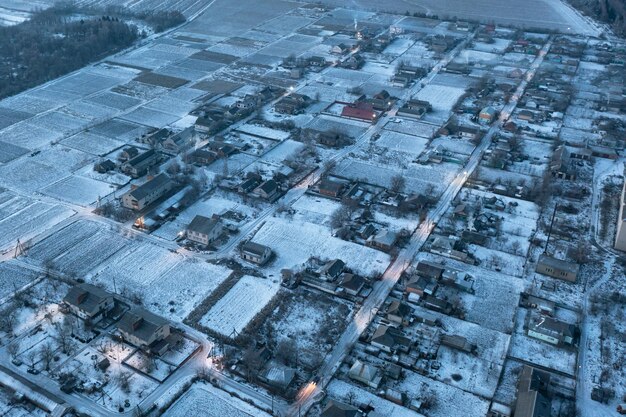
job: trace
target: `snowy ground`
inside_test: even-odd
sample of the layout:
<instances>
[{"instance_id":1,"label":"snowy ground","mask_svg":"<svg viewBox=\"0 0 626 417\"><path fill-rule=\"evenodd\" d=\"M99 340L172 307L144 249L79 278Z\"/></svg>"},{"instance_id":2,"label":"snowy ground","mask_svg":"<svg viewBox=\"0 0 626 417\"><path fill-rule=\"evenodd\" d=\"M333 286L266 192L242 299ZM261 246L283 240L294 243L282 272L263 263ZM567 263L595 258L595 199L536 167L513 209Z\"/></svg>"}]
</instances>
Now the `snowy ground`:
<instances>
[{"instance_id":1,"label":"snowy ground","mask_svg":"<svg viewBox=\"0 0 626 417\"><path fill-rule=\"evenodd\" d=\"M315 224L297 221L291 221L280 218L269 218L254 237L253 241L271 247L277 258L269 267L277 276L280 269L297 267L305 262L311 257L317 257L323 259L333 259L338 258L343 260L349 268L353 269L356 273L368 276L383 272L389 264L389 255L367 247L332 237L328 228Z\"/></svg>"},{"instance_id":2,"label":"snowy ground","mask_svg":"<svg viewBox=\"0 0 626 417\"><path fill-rule=\"evenodd\" d=\"M277 283L262 278L251 276L243 276L227 294L218 301L200 321L200 324L218 333L228 337L233 336L233 332L238 334L242 332L246 326L265 306L277 293L280 287Z\"/></svg>"},{"instance_id":3,"label":"snowy ground","mask_svg":"<svg viewBox=\"0 0 626 417\"><path fill-rule=\"evenodd\" d=\"M251 405L205 383L196 383L175 402L163 415L165 417L188 417L193 416L216 417L270 417L267 413L253 407Z\"/></svg>"}]
</instances>

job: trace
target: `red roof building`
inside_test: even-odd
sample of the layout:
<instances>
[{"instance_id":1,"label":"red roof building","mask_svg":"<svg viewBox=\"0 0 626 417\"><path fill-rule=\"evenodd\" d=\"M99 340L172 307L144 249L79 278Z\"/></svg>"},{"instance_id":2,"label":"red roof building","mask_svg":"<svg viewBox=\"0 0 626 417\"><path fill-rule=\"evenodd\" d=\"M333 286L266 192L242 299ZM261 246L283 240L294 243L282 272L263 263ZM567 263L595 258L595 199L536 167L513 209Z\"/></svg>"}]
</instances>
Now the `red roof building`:
<instances>
[{"instance_id":1,"label":"red roof building","mask_svg":"<svg viewBox=\"0 0 626 417\"><path fill-rule=\"evenodd\" d=\"M373 107L372 103L361 102L353 104L348 104L343 108L341 116L343 117L366 121L370 122L374 122L377 118L378 114Z\"/></svg>"}]
</instances>

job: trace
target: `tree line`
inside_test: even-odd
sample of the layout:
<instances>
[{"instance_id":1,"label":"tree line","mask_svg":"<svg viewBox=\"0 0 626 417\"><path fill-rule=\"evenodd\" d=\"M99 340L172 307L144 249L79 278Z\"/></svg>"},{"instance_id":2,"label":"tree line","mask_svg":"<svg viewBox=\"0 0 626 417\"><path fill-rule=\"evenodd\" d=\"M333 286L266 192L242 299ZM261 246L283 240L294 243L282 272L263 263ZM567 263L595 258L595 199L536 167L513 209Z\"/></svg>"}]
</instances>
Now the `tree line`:
<instances>
[{"instance_id":1,"label":"tree line","mask_svg":"<svg viewBox=\"0 0 626 417\"><path fill-rule=\"evenodd\" d=\"M45 10L36 11L30 20L14 26L0 27L0 99L13 95L78 69L103 57L121 50L131 45L144 34L139 32L136 26L124 21L128 18L141 18L157 31L179 24L185 20L181 13L175 12L151 12L132 16L128 13L121 15L109 14L101 15L66 4L60 4Z\"/></svg>"}]
</instances>

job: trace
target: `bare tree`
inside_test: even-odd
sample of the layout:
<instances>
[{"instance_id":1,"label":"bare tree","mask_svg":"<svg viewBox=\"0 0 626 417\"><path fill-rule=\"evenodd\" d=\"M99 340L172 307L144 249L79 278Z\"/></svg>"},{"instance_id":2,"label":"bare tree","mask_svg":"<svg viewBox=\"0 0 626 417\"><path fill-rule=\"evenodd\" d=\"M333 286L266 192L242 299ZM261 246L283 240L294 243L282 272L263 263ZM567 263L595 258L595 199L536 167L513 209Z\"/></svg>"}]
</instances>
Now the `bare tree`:
<instances>
[{"instance_id":1,"label":"bare tree","mask_svg":"<svg viewBox=\"0 0 626 417\"><path fill-rule=\"evenodd\" d=\"M130 372L124 371L119 371L115 377L117 383L120 388L123 392L127 394L130 393L130 379L132 375Z\"/></svg>"},{"instance_id":2,"label":"bare tree","mask_svg":"<svg viewBox=\"0 0 626 417\"><path fill-rule=\"evenodd\" d=\"M406 184L406 180L405 179L402 175L398 174L396 175L395 175L391 178L390 191L394 193L399 193L403 192Z\"/></svg>"},{"instance_id":3,"label":"bare tree","mask_svg":"<svg viewBox=\"0 0 626 417\"><path fill-rule=\"evenodd\" d=\"M11 358L15 358L19 352L19 346L17 343L13 342L13 343L8 344L6 348L7 352L11 357Z\"/></svg>"},{"instance_id":4,"label":"bare tree","mask_svg":"<svg viewBox=\"0 0 626 417\"><path fill-rule=\"evenodd\" d=\"M294 366L296 361L297 355L297 347L295 341L291 339L284 339L278 343L275 354L277 358L289 366Z\"/></svg>"},{"instance_id":5,"label":"bare tree","mask_svg":"<svg viewBox=\"0 0 626 417\"><path fill-rule=\"evenodd\" d=\"M50 366L52 362L54 359L54 350L50 342L45 342L41 347L39 353L41 360L44 365L46 371L50 371Z\"/></svg>"}]
</instances>

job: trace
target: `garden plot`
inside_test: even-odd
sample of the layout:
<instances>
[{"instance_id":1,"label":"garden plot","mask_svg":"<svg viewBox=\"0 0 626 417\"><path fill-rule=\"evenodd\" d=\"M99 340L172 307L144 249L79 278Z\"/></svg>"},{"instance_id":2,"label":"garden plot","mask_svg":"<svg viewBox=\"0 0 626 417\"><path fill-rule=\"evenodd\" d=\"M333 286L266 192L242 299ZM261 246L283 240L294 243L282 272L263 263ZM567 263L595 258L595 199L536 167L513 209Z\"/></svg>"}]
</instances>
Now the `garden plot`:
<instances>
[{"instance_id":1,"label":"garden plot","mask_svg":"<svg viewBox=\"0 0 626 417\"><path fill-rule=\"evenodd\" d=\"M186 259L160 276L150 285L132 289L142 294L144 305L152 311L173 321L181 322L226 279L231 275L232 271L225 267L191 259Z\"/></svg>"},{"instance_id":2,"label":"garden plot","mask_svg":"<svg viewBox=\"0 0 626 417\"><path fill-rule=\"evenodd\" d=\"M441 364L441 368L433 372L436 379L467 392L470 392L481 397L490 398L494 395L510 341L510 336L481 326L438 313L430 312L440 320L445 334L465 337L468 342L477 346L476 354L468 354L443 345L438 348L437 359Z\"/></svg>"},{"instance_id":3,"label":"garden plot","mask_svg":"<svg viewBox=\"0 0 626 417\"><path fill-rule=\"evenodd\" d=\"M66 93L68 92L82 97L90 95L99 91L113 87L119 83L119 79L107 76L100 75L86 71L78 71L78 72L54 81L46 87L53 91Z\"/></svg>"},{"instance_id":4,"label":"garden plot","mask_svg":"<svg viewBox=\"0 0 626 417\"><path fill-rule=\"evenodd\" d=\"M85 128L89 125L90 120L85 118L74 116L58 111L53 111L34 118L29 120L28 123L45 129L55 130L65 135Z\"/></svg>"},{"instance_id":5,"label":"garden plot","mask_svg":"<svg viewBox=\"0 0 626 417\"><path fill-rule=\"evenodd\" d=\"M0 164L3 164L9 162L14 159L15 159L22 155L26 154L30 150L6 142L0 141Z\"/></svg>"},{"instance_id":6,"label":"garden plot","mask_svg":"<svg viewBox=\"0 0 626 417\"><path fill-rule=\"evenodd\" d=\"M366 407L367 406L373 407L379 415L398 417L424 417L423 415L391 402L368 391L355 385L350 384L344 381L333 379L326 389L331 398L335 398L347 404L352 403L353 405ZM468 409L464 407L466 413Z\"/></svg>"},{"instance_id":7,"label":"garden plot","mask_svg":"<svg viewBox=\"0 0 626 417\"><path fill-rule=\"evenodd\" d=\"M527 336L523 328L525 317L529 310L519 308L517 312L516 329L511 341L511 348L509 356L518 359L522 361L529 362L571 375L575 375L575 371L577 362L577 355L576 351L567 349L559 348L547 343Z\"/></svg>"},{"instance_id":8,"label":"garden plot","mask_svg":"<svg viewBox=\"0 0 626 417\"><path fill-rule=\"evenodd\" d=\"M315 224L324 225L329 226L329 219L333 212L337 210L340 206L339 202L327 198L314 196L305 194L295 202L292 206L296 211L294 219Z\"/></svg>"},{"instance_id":9,"label":"garden plot","mask_svg":"<svg viewBox=\"0 0 626 417\"><path fill-rule=\"evenodd\" d=\"M128 240L118 235L107 230L101 230L96 233L77 243L74 247L55 259L52 263L54 268L70 276L83 277L87 276L93 270L106 261L128 244Z\"/></svg>"},{"instance_id":10,"label":"garden plot","mask_svg":"<svg viewBox=\"0 0 626 417\"><path fill-rule=\"evenodd\" d=\"M484 182L491 184L503 183L505 184L509 183L517 185L523 182L526 184L532 184L536 179L531 176L519 173L506 171L480 165L477 170L477 179Z\"/></svg>"},{"instance_id":11,"label":"garden plot","mask_svg":"<svg viewBox=\"0 0 626 417\"><path fill-rule=\"evenodd\" d=\"M274 297L278 292L280 285L269 280L262 278L245 275L200 319L200 324L226 337L233 337L234 333L239 334L244 330L247 325Z\"/></svg>"},{"instance_id":12,"label":"garden plot","mask_svg":"<svg viewBox=\"0 0 626 417\"><path fill-rule=\"evenodd\" d=\"M379 139L375 142L377 146L381 146L391 150L405 152L416 156L421 154L428 144L428 140L421 137L394 132L387 130L383 130Z\"/></svg>"},{"instance_id":13,"label":"garden plot","mask_svg":"<svg viewBox=\"0 0 626 417\"><path fill-rule=\"evenodd\" d=\"M465 89L463 88L429 84L421 90L418 93L415 97L416 99L428 101L432 106L435 113L444 113L447 115L453 108L458 101L465 93Z\"/></svg>"},{"instance_id":14,"label":"garden plot","mask_svg":"<svg viewBox=\"0 0 626 417\"><path fill-rule=\"evenodd\" d=\"M469 141L465 139L460 139L455 137L445 136L441 136L434 139L431 143L431 148L441 147L441 149L449 151L453 154L466 156L470 156L475 149L475 145Z\"/></svg>"},{"instance_id":15,"label":"garden plot","mask_svg":"<svg viewBox=\"0 0 626 417\"><path fill-rule=\"evenodd\" d=\"M174 116L181 117L186 115L198 105L187 101L181 100L166 96L152 101L146 105L146 108L166 113Z\"/></svg>"},{"instance_id":16,"label":"garden plot","mask_svg":"<svg viewBox=\"0 0 626 417\"><path fill-rule=\"evenodd\" d=\"M32 113L14 110L12 110L9 108L0 108L0 130L6 127L10 126L28 118L32 117L33 115Z\"/></svg>"},{"instance_id":17,"label":"garden plot","mask_svg":"<svg viewBox=\"0 0 626 417\"><path fill-rule=\"evenodd\" d=\"M90 221L79 220L68 225L42 240L29 249L26 260L41 265L60 256L74 247L80 242L97 233L101 230L102 226L98 223Z\"/></svg>"},{"instance_id":18,"label":"garden plot","mask_svg":"<svg viewBox=\"0 0 626 417\"><path fill-rule=\"evenodd\" d=\"M163 417L187 417L192 416L215 417L270 417L268 414L233 396L208 384L200 382L195 384L178 399L163 415Z\"/></svg>"},{"instance_id":19,"label":"garden plot","mask_svg":"<svg viewBox=\"0 0 626 417\"><path fill-rule=\"evenodd\" d=\"M389 122L385 124L384 129L409 135L419 136L428 139L432 138L437 131L438 127L434 125L411 120L398 118L395 122Z\"/></svg>"},{"instance_id":20,"label":"garden plot","mask_svg":"<svg viewBox=\"0 0 626 417\"><path fill-rule=\"evenodd\" d=\"M63 206L46 204L47 203L34 202L31 200L29 205L9 217L0 220L0 249L6 248L15 244L18 239L23 243L29 240L75 214L75 212Z\"/></svg>"},{"instance_id":21,"label":"garden plot","mask_svg":"<svg viewBox=\"0 0 626 417\"><path fill-rule=\"evenodd\" d=\"M142 103L142 100L126 95L118 94L110 91L106 91L97 95L86 98L85 101L87 101L106 106L110 107L114 109L122 111L138 105Z\"/></svg>"},{"instance_id":22,"label":"garden plot","mask_svg":"<svg viewBox=\"0 0 626 417\"><path fill-rule=\"evenodd\" d=\"M494 53L477 51L478 50L465 49L458 54L453 61L454 62L468 64L479 63L481 64L494 65L500 62L500 56Z\"/></svg>"},{"instance_id":23,"label":"garden plot","mask_svg":"<svg viewBox=\"0 0 626 417\"><path fill-rule=\"evenodd\" d=\"M46 99L27 94L28 93L24 93L0 100L0 108L7 109L14 111L18 111L27 112L33 114L39 114L60 106L64 103L62 103L53 99Z\"/></svg>"},{"instance_id":24,"label":"garden plot","mask_svg":"<svg viewBox=\"0 0 626 417\"><path fill-rule=\"evenodd\" d=\"M478 51L495 53L499 54L503 54L510 44L511 40L507 39L497 38L493 38L493 43L481 42L475 42L472 48L473 49Z\"/></svg>"},{"instance_id":25,"label":"garden plot","mask_svg":"<svg viewBox=\"0 0 626 417\"><path fill-rule=\"evenodd\" d=\"M102 283L108 287L112 287L115 280L118 289L126 287L126 289L132 292L142 293L151 285L156 283L159 277L171 269L181 260L181 256L153 244L145 242L135 242L134 244L128 245L126 249L110 259L107 266L94 277L94 281Z\"/></svg>"},{"instance_id":26,"label":"garden plot","mask_svg":"<svg viewBox=\"0 0 626 417\"><path fill-rule=\"evenodd\" d=\"M177 65L168 65L168 66L160 68L154 73L164 75L176 78L189 80L193 82L194 81L199 80L207 76L209 72L196 69L189 68L185 68Z\"/></svg>"},{"instance_id":27,"label":"garden plot","mask_svg":"<svg viewBox=\"0 0 626 417\"><path fill-rule=\"evenodd\" d=\"M3 186L14 188L24 192L31 193L39 190L47 186L68 176L68 174L48 165L31 160L22 159L0 167L0 184Z\"/></svg>"},{"instance_id":28,"label":"garden plot","mask_svg":"<svg viewBox=\"0 0 626 417\"><path fill-rule=\"evenodd\" d=\"M384 49L383 54L393 56L399 56L403 54L416 43L414 39L402 37L397 37Z\"/></svg>"},{"instance_id":29,"label":"garden plot","mask_svg":"<svg viewBox=\"0 0 626 417\"><path fill-rule=\"evenodd\" d=\"M82 132L63 140L62 143L67 146L83 152L98 156L103 156L123 146L125 143L112 138L87 131Z\"/></svg>"},{"instance_id":30,"label":"garden plot","mask_svg":"<svg viewBox=\"0 0 626 417\"><path fill-rule=\"evenodd\" d=\"M316 118L308 125L305 127L319 131L326 131L333 130L344 134L352 138L357 138L363 135L371 125L367 123L353 120L341 119L329 116L321 116Z\"/></svg>"},{"instance_id":31,"label":"garden plot","mask_svg":"<svg viewBox=\"0 0 626 417\"><path fill-rule=\"evenodd\" d=\"M161 128L173 123L181 117L148 108L142 107L120 117L123 118L122 119L150 127Z\"/></svg>"},{"instance_id":32,"label":"garden plot","mask_svg":"<svg viewBox=\"0 0 626 417\"><path fill-rule=\"evenodd\" d=\"M155 379L160 382L163 382L175 369L174 367L166 363L157 357L150 356L142 351L141 350L137 350L123 361L124 363L134 369Z\"/></svg>"},{"instance_id":33,"label":"garden plot","mask_svg":"<svg viewBox=\"0 0 626 417\"><path fill-rule=\"evenodd\" d=\"M81 100L82 101L74 101L59 109L59 112L75 117L88 120L90 121L107 119L115 115L119 111L106 106L97 104Z\"/></svg>"},{"instance_id":34,"label":"garden plot","mask_svg":"<svg viewBox=\"0 0 626 417\"><path fill-rule=\"evenodd\" d=\"M32 150L49 144L63 137L62 133L44 127L40 127L30 124L27 122L20 123L0 131L0 140L11 144Z\"/></svg>"},{"instance_id":35,"label":"garden plot","mask_svg":"<svg viewBox=\"0 0 626 417\"><path fill-rule=\"evenodd\" d=\"M467 273L474 278L474 294L459 292L465 312L465 320L499 332L510 334L513 329L513 323L519 299L519 295L524 289L525 285L523 280L500 273L430 253L420 253L420 259L442 264L449 268Z\"/></svg>"},{"instance_id":36,"label":"garden plot","mask_svg":"<svg viewBox=\"0 0 626 417\"><path fill-rule=\"evenodd\" d=\"M356 99L355 95L346 92L345 88L339 88L335 86L326 84L318 80L317 82L307 85L297 91L298 93L312 97L319 97L320 101L330 104L336 101L348 102L352 102Z\"/></svg>"},{"instance_id":37,"label":"garden plot","mask_svg":"<svg viewBox=\"0 0 626 417\"><path fill-rule=\"evenodd\" d=\"M275 129L260 125L252 124L245 124L240 126L235 129L239 132L246 133L252 135L266 138L271 139L277 141L282 141L290 137L290 132Z\"/></svg>"},{"instance_id":38,"label":"garden plot","mask_svg":"<svg viewBox=\"0 0 626 417\"><path fill-rule=\"evenodd\" d=\"M328 228L315 224L304 222L299 222L270 217L254 237L252 241L271 247L276 254L277 259L271 264L271 269L277 272L284 268L293 268L305 263L309 258L314 256L323 259L342 259L355 273L367 276L372 276L383 272L388 266L390 259L389 255L378 251L374 249L332 237Z\"/></svg>"},{"instance_id":39,"label":"garden plot","mask_svg":"<svg viewBox=\"0 0 626 417\"><path fill-rule=\"evenodd\" d=\"M280 144L265 154L261 159L269 163L278 164L282 163L286 160L296 155L304 148L304 144L301 143L294 140L289 139L284 141Z\"/></svg>"},{"instance_id":40,"label":"garden plot","mask_svg":"<svg viewBox=\"0 0 626 417\"><path fill-rule=\"evenodd\" d=\"M430 165L424 166L412 164L402 172L406 179L406 187L408 192L427 194L443 192L446 186L451 182L458 172L460 167L456 165L443 163L436 165ZM382 187L389 188L391 183L391 179L401 171L398 169L387 166L381 166L348 158L343 160L335 169L334 173L340 176L355 180L363 179L368 183ZM426 192L431 189L433 192Z\"/></svg>"},{"instance_id":41,"label":"garden plot","mask_svg":"<svg viewBox=\"0 0 626 417\"><path fill-rule=\"evenodd\" d=\"M106 197L113 192L117 188L108 183L89 178L72 175L57 182L41 190L41 192L48 195L56 198L60 200L86 207L94 203L100 198Z\"/></svg>"},{"instance_id":42,"label":"garden plot","mask_svg":"<svg viewBox=\"0 0 626 417\"><path fill-rule=\"evenodd\" d=\"M102 135L127 143L139 137L148 131L148 128L134 123L114 118L99 124L90 129L91 133Z\"/></svg>"},{"instance_id":43,"label":"garden plot","mask_svg":"<svg viewBox=\"0 0 626 417\"><path fill-rule=\"evenodd\" d=\"M40 274L37 272L19 265L14 261L10 260L10 261L0 263L0 304L2 304L7 296L33 282Z\"/></svg>"},{"instance_id":44,"label":"garden plot","mask_svg":"<svg viewBox=\"0 0 626 417\"><path fill-rule=\"evenodd\" d=\"M331 349L345 328L352 315L351 309L345 304L324 294L303 291L282 299L280 305L266 321L266 325L273 330L264 333L275 335L274 341L278 344L283 343L292 343L297 339L298 361L311 368L316 368L323 357Z\"/></svg>"},{"instance_id":45,"label":"garden plot","mask_svg":"<svg viewBox=\"0 0 626 417\"><path fill-rule=\"evenodd\" d=\"M432 394L436 399L433 406L427 410L428 417L447 417L455 415L481 416L487 414L490 402L475 395L452 386L429 378L421 375L415 372L409 371L402 381L393 383L390 388L400 392L404 392L411 398L421 398L424 391Z\"/></svg>"},{"instance_id":46,"label":"garden plot","mask_svg":"<svg viewBox=\"0 0 626 417\"><path fill-rule=\"evenodd\" d=\"M225 165L227 168L229 173L235 173L240 171L251 164L257 160L255 156L247 154L242 153L238 153L230 157L217 160L207 167L207 171L217 174L223 174L225 170Z\"/></svg>"}]
</instances>

